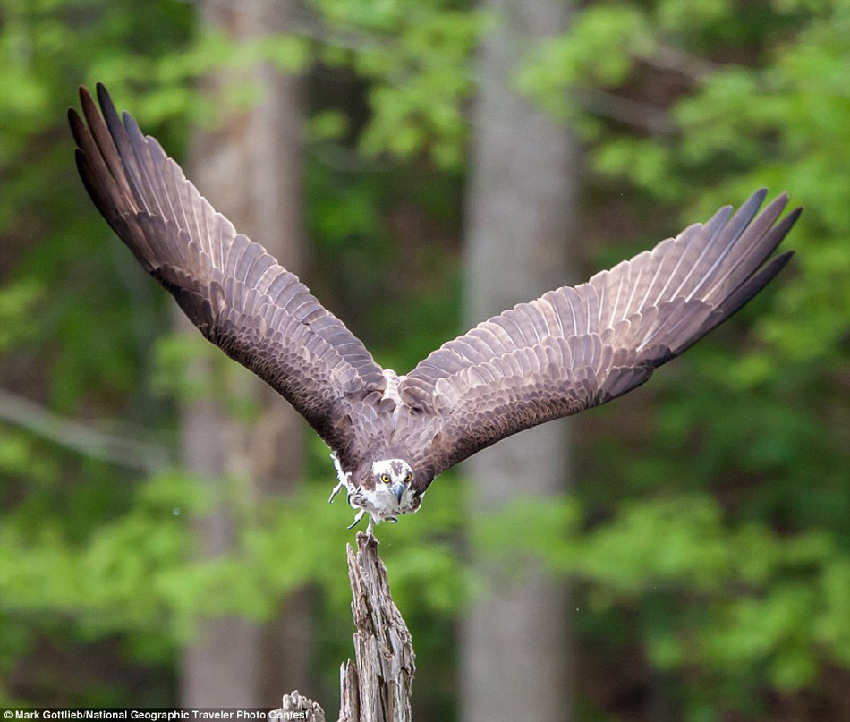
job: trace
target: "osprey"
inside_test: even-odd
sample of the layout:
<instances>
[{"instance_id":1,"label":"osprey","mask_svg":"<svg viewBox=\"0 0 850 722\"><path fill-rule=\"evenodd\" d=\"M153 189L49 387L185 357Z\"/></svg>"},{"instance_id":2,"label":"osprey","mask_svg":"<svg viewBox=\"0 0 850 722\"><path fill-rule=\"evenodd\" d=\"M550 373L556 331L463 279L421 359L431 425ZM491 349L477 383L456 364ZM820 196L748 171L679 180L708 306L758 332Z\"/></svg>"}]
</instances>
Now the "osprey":
<instances>
[{"instance_id":1,"label":"osprey","mask_svg":"<svg viewBox=\"0 0 850 722\"><path fill-rule=\"evenodd\" d=\"M783 193L756 217L767 190L757 190L733 216L731 207L722 207L707 223L688 226L683 232L575 287L563 286L490 319L440 347L404 376L380 367L356 337L260 245L241 234L203 198L154 138L143 135L129 113L119 117L104 86L97 84L100 113L86 88L80 88L83 119L69 109L79 173L96 207L145 269L169 291L200 333L283 395L329 445L338 480L329 501L344 488L356 513L352 526L368 513L370 535L374 523L417 511L434 477L482 449L524 429L610 401L645 382L656 368L678 355L742 307L787 264L792 251L766 261L799 217L800 208L779 219L788 199Z\"/></svg>"}]
</instances>

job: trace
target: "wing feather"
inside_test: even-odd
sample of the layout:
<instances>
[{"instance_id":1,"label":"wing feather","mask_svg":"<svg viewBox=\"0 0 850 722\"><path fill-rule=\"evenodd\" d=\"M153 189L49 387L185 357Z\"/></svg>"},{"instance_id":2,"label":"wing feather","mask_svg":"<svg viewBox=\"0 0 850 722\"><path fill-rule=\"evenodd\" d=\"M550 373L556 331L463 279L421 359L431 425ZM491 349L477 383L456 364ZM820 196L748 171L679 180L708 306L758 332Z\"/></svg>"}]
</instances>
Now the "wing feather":
<instances>
[{"instance_id":1,"label":"wing feather","mask_svg":"<svg viewBox=\"0 0 850 722\"><path fill-rule=\"evenodd\" d=\"M146 270L172 293L190 320L211 341L283 394L334 449L348 448L351 441L351 408L378 400L387 384L383 372L360 341L313 297L297 277L279 265L263 247L237 232L231 223L206 201L155 139L145 136L129 113L119 116L105 88L97 85L98 106L85 87L80 90L82 117L70 109L69 120L77 146L75 155L80 175L96 207Z\"/></svg>"},{"instance_id":2,"label":"wing feather","mask_svg":"<svg viewBox=\"0 0 850 722\"><path fill-rule=\"evenodd\" d=\"M587 283L574 287L562 287L492 318L436 350L405 377L398 389L402 399L411 407L428 410L441 426L429 448L422 451L422 463L438 473L477 451L526 428L606 402L644 383L656 368L678 355L744 305L782 269L791 256L790 252L766 262L796 221L800 208L779 219L788 199L783 193L757 216L767 192L760 188L733 215L731 206L719 209L706 223L688 226L679 235L593 276Z\"/></svg>"}]
</instances>

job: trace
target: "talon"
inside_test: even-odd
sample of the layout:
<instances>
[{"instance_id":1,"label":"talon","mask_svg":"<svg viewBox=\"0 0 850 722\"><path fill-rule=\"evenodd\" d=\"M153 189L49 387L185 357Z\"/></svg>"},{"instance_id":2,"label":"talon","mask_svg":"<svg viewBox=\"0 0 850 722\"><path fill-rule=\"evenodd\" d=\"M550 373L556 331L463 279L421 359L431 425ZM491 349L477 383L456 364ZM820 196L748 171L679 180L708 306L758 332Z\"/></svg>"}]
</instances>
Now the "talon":
<instances>
[{"instance_id":1,"label":"talon","mask_svg":"<svg viewBox=\"0 0 850 722\"><path fill-rule=\"evenodd\" d=\"M361 509L355 516L353 522L347 527L347 531L353 529L362 519L366 511ZM370 515L369 532L371 536L371 529L372 525L371 521L371 517Z\"/></svg>"},{"instance_id":2,"label":"talon","mask_svg":"<svg viewBox=\"0 0 850 722\"><path fill-rule=\"evenodd\" d=\"M393 516L392 516L384 518L386 519L383 520L387 522L395 523L397 522L397 518Z\"/></svg>"}]
</instances>

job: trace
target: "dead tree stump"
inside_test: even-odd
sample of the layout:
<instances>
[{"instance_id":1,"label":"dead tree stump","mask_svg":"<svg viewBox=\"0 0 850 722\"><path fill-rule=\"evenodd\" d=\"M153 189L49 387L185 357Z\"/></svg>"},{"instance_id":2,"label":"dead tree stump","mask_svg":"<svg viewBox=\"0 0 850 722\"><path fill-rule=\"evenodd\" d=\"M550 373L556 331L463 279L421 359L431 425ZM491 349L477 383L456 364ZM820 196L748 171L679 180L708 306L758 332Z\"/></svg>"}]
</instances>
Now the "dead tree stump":
<instances>
[{"instance_id":1,"label":"dead tree stump","mask_svg":"<svg viewBox=\"0 0 850 722\"><path fill-rule=\"evenodd\" d=\"M357 630L354 636L355 661L347 660L340 668L340 714L338 722L410 722L412 718L411 702L413 677L415 670L412 637L390 594L386 568L377 553L378 541L359 531L356 538L357 554L349 544L346 548L349 577L352 593L352 615ZM270 718L284 721L299 719L309 722L324 722L325 714L319 705L296 692L284 697L282 708L271 713Z\"/></svg>"}]
</instances>

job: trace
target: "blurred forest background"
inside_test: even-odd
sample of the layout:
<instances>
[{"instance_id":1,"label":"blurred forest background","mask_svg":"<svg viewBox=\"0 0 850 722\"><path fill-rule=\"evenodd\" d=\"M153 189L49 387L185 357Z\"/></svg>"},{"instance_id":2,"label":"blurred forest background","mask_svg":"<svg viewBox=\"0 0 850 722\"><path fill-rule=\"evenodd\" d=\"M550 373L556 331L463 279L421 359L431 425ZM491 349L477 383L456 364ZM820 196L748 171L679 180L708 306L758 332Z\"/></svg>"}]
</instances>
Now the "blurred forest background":
<instances>
[{"instance_id":1,"label":"blurred forest background","mask_svg":"<svg viewBox=\"0 0 850 722\"><path fill-rule=\"evenodd\" d=\"M555 430L525 462L468 465L435 482L421 513L377 530L394 595L413 632L418 666L414 697L418 720L512 720L511 696L536 720L850 720L850 14L849 0L655 0L583 3L440 0L197 0L0 0L0 705L64 706L274 705L295 686L336 714L338 666L351 652L350 593L343 563L349 507L324 503L335 478L323 443L246 373L178 322L170 297L147 278L97 214L77 177L65 114L79 84L101 82L175 158L215 206L297 272L373 351L379 363L404 372L442 342L547 281L580 281L765 186L807 208L785 245L798 251L789 269L742 313L634 393ZM532 613L514 638L503 633L524 609ZM527 586L534 598L496 599Z\"/></svg>"}]
</instances>

